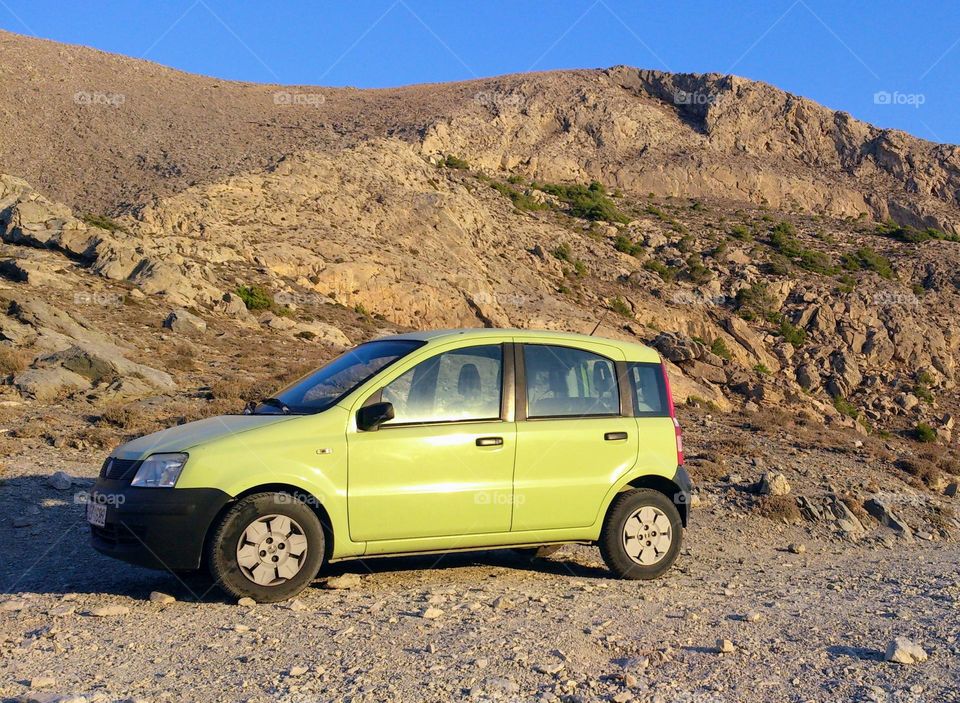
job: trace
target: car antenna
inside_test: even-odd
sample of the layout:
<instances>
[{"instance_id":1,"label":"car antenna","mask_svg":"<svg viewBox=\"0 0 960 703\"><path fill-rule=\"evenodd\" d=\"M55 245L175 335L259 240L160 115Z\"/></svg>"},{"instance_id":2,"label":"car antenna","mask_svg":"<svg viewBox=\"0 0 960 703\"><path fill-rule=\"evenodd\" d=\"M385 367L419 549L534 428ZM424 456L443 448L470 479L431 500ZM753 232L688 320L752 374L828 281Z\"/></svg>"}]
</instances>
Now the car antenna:
<instances>
[{"instance_id":1,"label":"car antenna","mask_svg":"<svg viewBox=\"0 0 960 703\"><path fill-rule=\"evenodd\" d=\"M604 310L603 314L601 316L596 325L591 332L589 336L593 336L597 331L603 322L606 316L608 311Z\"/></svg>"}]
</instances>

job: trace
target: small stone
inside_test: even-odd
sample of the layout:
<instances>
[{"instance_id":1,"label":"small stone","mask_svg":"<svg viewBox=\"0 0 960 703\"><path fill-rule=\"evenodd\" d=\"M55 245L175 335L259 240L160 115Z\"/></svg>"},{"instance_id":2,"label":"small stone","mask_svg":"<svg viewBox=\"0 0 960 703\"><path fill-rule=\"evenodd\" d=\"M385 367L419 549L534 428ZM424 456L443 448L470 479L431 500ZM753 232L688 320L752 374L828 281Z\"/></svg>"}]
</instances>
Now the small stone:
<instances>
[{"instance_id":1,"label":"small stone","mask_svg":"<svg viewBox=\"0 0 960 703\"><path fill-rule=\"evenodd\" d=\"M243 624L234 624L231 629L235 632L240 633L245 633L250 631L252 629L248 626Z\"/></svg>"},{"instance_id":2,"label":"small stone","mask_svg":"<svg viewBox=\"0 0 960 703\"><path fill-rule=\"evenodd\" d=\"M752 611L745 614L742 619L747 622L752 622L750 623L758 622L762 617L761 613L754 611Z\"/></svg>"},{"instance_id":3,"label":"small stone","mask_svg":"<svg viewBox=\"0 0 960 703\"><path fill-rule=\"evenodd\" d=\"M75 612L75 607L71 605L63 605L52 608L47 611L47 614L52 617L65 617L71 615Z\"/></svg>"},{"instance_id":4,"label":"small stone","mask_svg":"<svg viewBox=\"0 0 960 703\"><path fill-rule=\"evenodd\" d=\"M611 700L617 703L627 703L635 698L633 694L629 691L621 691L613 696Z\"/></svg>"},{"instance_id":5,"label":"small stone","mask_svg":"<svg viewBox=\"0 0 960 703\"><path fill-rule=\"evenodd\" d=\"M48 478L47 483L49 486L57 490L68 490L73 486L73 481L70 475L63 471L57 471Z\"/></svg>"},{"instance_id":6,"label":"small stone","mask_svg":"<svg viewBox=\"0 0 960 703\"><path fill-rule=\"evenodd\" d=\"M247 597L243 597L238 600L237 603L238 606L247 607L252 607L257 604L255 600L251 598Z\"/></svg>"},{"instance_id":7,"label":"small stone","mask_svg":"<svg viewBox=\"0 0 960 703\"><path fill-rule=\"evenodd\" d=\"M28 527L34 524L34 519L30 516L18 516L13 518L12 522L13 528L21 528Z\"/></svg>"},{"instance_id":8,"label":"small stone","mask_svg":"<svg viewBox=\"0 0 960 703\"><path fill-rule=\"evenodd\" d=\"M298 677L305 674L310 670L306 667L300 666L292 666L288 672L288 676L293 677Z\"/></svg>"},{"instance_id":9,"label":"small stone","mask_svg":"<svg viewBox=\"0 0 960 703\"><path fill-rule=\"evenodd\" d=\"M721 653L731 653L735 651L735 646L730 640L726 639L717 640L716 652Z\"/></svg>"},{"instance_id":10,"label":"small stone","mask_svg":"<svg viewBox=\"0 0 960 703\"><path fill-rule=\"evenodd\" d=\"M172 596L168 594L157 591L152 591L149 595L149 599L151 602L164 605L176 602L176 599Z\"/></svg>"},{"instance_id":11,"label":"small stone","mask_svg":"<svg viewBox=\"0 0 960 703\"><path fill-rule=\"evenodd\" d=\"M623 677L623 682L626 687L632 688L638 685L638 680L636 676L631 673L626 672Z\"/></svg>"},{"instance_id":12,"label":"small stone","mask_svg":"<svg viewBox=\"0 0 960 703\"><path fill-rule=\"evenodd\" d=\"M16 612L25 609L27 606L27 601L16 599L12 599L0 603L0 611L11 612Z\"/></svg>"},{"instance_id":13,"label":"small stone","mask_svg":"<svg viewBox=\"0 0 960 703\"><path fill-rule=\"evenodd\" d=\"M783 496L788 495L791 491L791 487L783 474L775 471L769 471L763 474L759 483L759 493L763 495L778 496Z\"/></svg>"},{"instance_id":14,"label":"small stone","mask_svg":"<svg viewBox=\"0 0 960 703\"><path fill-rule=\"evenodd\" d=\"M558 674L565 668L565 664L562 661L557 663L547 663L535 665L534 670L539 673L551 675Z\"/></svg>"},{"instance_id":15,"label":"small stone","mask_svg":"<svg viewBox=\"0 0 960 703\"><path fill-rule=\"evenodd\" d=\"M294 599L289 601L286 607L290 610L296 612L301 612L309 610L309 607L299 599Z\"/></svg>"},{"instance_id":16,"label":"small stone","mask_svg":"<svg viewBox=\"0 0 960 703\"><path fill-rule=\"evenodd\" d=\"M497 610L505 610L514 607L514 603L509 599L503 596L498 596L491 604L492 607Z\"/></svg>"},{"instance_id":17,"label":"small stone","mask_svg":"<svg viewBox=\"0 0 960 703\"><path fill-rule=\"evenodd\" d=\"M420 612L420 616L425 619L437 619L443 615L444 611L438 608L433 607L429 607L424 609Z\"/></svg>"},{"instance_id":18,"label":"small stone","mask_svg":"<svg viewBox=\"0 0 960 703\"><path fill-rule=\"evenodd\" d=\"M791 543L788 547L788 551L794 554L803 554L806 552L806 548L804 544L800 543Z\"/></svg>"},{"instance_id":19,"label":"small stone","mask_svg":"<svg viewBox=\"0 0 960 703\"><path fill-rule=\"evenodd\" d=\"M338 590L346 590L356 588L361 586L361 579L360 575L352 573L347 573L342 575L330 577L323 584L324 588Z\"/></svg>"},{"instance_id":20,"label":"small stone","mask_svg":"<svg viewBox=\"0 0 960 703\"><path fill-rule=\"evenodd\" d=\"M925 650L905 637L897 637L887 645L885 656L885 661L903 664L912 664L922 662L927 660L928 656Z\"/></svg>"},{"instance_id":21,"label":"small stone","mask_svg":"<svg viewBox=\"0 0 960 703\"><path fill-rule=\"evenodd\" d=\"M33 689L49 688L55 686L57 682L53 677L38 677L30 680L29 687Z\"/></svg>"},{"instance_id":22,"label":"small stone","mask_svg":"<svg viewBox=\"0 0 960 703\"><path fill-rule=\"evenodd\" d=\"M128 607L119 605L110 605L99 607L86 612L88 613L86 614L97 617L105 617L120 616L128 614L130 612Z\"/></svg>"}]
</instances>

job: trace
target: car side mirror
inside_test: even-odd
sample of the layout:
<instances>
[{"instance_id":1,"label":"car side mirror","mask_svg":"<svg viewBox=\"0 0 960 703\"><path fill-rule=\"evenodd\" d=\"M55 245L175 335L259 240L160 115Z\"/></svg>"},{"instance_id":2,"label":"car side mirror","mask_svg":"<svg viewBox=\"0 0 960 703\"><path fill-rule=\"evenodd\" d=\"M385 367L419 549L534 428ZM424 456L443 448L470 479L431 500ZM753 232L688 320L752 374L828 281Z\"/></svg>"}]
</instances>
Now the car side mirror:
<instances>
[{"instance_id":1,"label":"car side mirror","mask_svg":"<svg viewBox=\"0 0 960 703\"><path fill-rule=\"evenodd\" d=\"M394 406L389 402L379 402L360 408L357 414L357 427L362 431L372 431L377 429L381 424L395 418Z\"/></svg>"}]
</instances>

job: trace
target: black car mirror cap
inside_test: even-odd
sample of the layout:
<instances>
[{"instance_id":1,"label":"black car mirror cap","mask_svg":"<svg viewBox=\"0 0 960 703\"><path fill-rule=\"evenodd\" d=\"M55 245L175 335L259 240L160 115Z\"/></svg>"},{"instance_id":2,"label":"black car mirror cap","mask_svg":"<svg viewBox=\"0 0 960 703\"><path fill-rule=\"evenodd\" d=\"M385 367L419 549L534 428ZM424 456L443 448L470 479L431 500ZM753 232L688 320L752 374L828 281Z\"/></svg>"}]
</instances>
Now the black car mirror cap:
<instances>
[{"instance_id":1,"label":"black car mirror cap","mask_svg":"<svg viewBox=\"0 0 960 703\"><path fill-rule=\"evenodd\" d=\"M388 402L379 402L360 408L357 413L357 426L360 431L373 431L379 428L380 425L395 418L395 412L392 403Z\"/></svg>"}]
</instances>

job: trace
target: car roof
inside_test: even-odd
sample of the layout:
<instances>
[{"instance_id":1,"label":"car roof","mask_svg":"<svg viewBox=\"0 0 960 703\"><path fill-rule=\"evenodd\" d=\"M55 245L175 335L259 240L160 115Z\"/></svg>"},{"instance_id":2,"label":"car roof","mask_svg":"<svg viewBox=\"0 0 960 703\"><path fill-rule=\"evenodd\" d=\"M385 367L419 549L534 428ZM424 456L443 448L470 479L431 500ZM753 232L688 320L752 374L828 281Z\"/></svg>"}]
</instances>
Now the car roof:
<instances>
[{"instance_id":1,"label":"car roof","mask_svg":"<svg viewBox=\"0 0 960 703\"><path fill-rule=\"evenodd\" d=\"M500 340L518 337L540 340L545 344L555 342L606 344L620 349L628 360L659 363L660 358L656 350L642 344L564 331L519 329L513 328L463 328L453 329L417 331L382 337L380 339L421 341L431 343L452 341L458 338L465 338L483 340Z\"/></svg>"}]
</instances>

